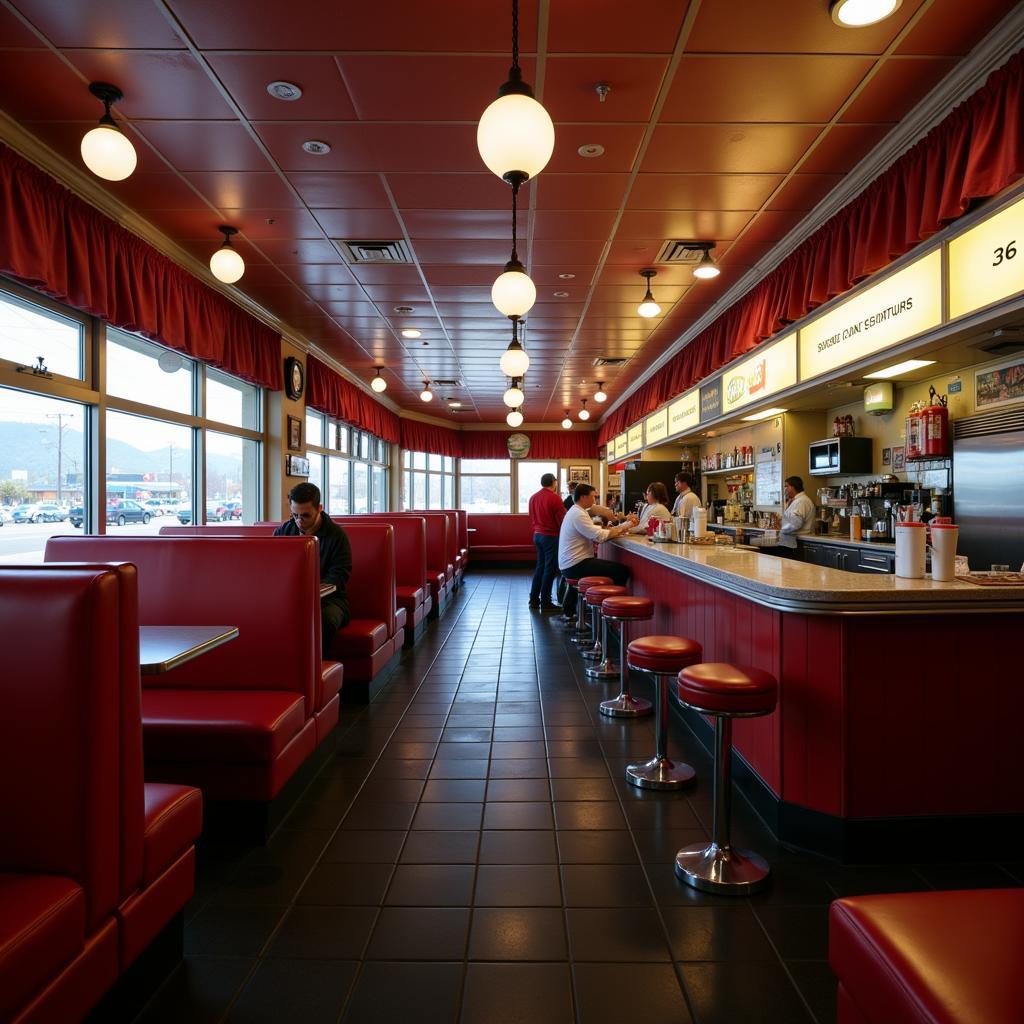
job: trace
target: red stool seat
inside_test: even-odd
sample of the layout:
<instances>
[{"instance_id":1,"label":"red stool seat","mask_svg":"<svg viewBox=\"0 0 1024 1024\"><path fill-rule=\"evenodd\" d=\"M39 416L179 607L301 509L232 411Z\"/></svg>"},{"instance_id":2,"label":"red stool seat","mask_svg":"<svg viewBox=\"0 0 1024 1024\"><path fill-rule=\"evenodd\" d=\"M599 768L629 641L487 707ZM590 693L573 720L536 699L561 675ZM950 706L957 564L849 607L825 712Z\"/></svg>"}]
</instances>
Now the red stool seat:
<instances>
[{"instance_id":1,"label":"red stool seat","mask_svg":"<svg viewBox=\"0 0 1024 1024\"><path fill-rule=\"evenodd\" d=\"M768 672L753 667L742 667L721 663L704 663L684 668L678 675L677 694L680 701L697 710L714 715L762 715L771 713L776 705L778 685L776 679Z\"/></svg>"},{"instance_id":2,"label":"red stool seat","mask_svg":"<svg viewBox=\"0 0 1024 1024\"><path fill-rule=\"evenodd\" d=\"M613 582L611 578L604 576L587 576L578 580L577 584L577 588L580 594L585 594L590 587L599 586L611 585Z\"/></svg>"},{"instance_id":3,"label":"red stool seat","mask_svg":"<svg viewBox=\"0 0 1024 1024\"><path fill-rule=\"evenodd\" d=\"M593 606L600 606L605 598L616 596L621 596L629 594L627 588L615 585L602 585L598 586L589 587L585 593L585 599L588 605Z\"/></svg>"},{"instance_id":4,"label":"red stool seat","mask_svg":"<svg viewBox=\"0 0 1024 1024\"><path fill-rule=\"evenodd\" d=\"M623 595L606 598L602 603L602 614L607 617L619 620L644 620L653 618L654 612L654 604L651 599L643 597Z\"/></svg>"},{"instance_id":5,"label":"red stool seat","mask_svg":"<svg viewBox=\"0 0 1024 1024\"><path fill-rule=\"evenodd\" d=\"M563 574L567 584L572 587L576 587L579 581L580 577L573 577Z\"/></svg>"},{"instance_id":6,"label":"red stool seat","mask_svg":"<svg viewBox=\"0 0 1024 1024\"><path fill-rule=\"evenodd\" d=\"M630 668L661 674L674 674L687 667L700 663L702 656L702 645L691 639L672 636L655 636L642 637L631 641L628 646L628 664Z\"/></svg>"}]
</instances>

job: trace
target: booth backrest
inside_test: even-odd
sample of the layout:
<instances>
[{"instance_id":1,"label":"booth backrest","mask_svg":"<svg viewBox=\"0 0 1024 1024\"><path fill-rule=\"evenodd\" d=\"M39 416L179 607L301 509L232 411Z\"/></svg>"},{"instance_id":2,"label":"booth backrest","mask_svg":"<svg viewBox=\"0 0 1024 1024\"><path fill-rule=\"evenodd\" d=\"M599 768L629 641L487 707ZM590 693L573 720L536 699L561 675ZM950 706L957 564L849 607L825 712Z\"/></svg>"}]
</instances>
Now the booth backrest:
<instances>
[{"instance_id":1,"label":"booth backrest","mask_svg":"<svg viewBox=\"0 0 1024 1024\"><path fill-rule=\"evenodd\" d=\"M448 528L446 532L446 553L447 561L454 569L459 548L459 530L456 510L415 510L408 510L411 515L429 514L436 515L443 515L448 522Z\"/></svg>"},{"instance_id":2,"label":"booth backrest","mask_svg":"<svg viewBox=\"0 0 1024 1024\"><path fill-rule=\"evenodd\" d=\"M468 511L461 509L455 510L458 526L458 545L460 549L468 551L469 546L468 537Z\"/></svg>"},{"instance_id":3,"label":"booth backrest","mask_svg":"<svg viewBox=\"0 0 1024 1024\"><path fill-rule=\"evenodd\" d=\"M278 524L258 524L250 526L230 525L224 526L214 526L210 525L196 526L164 526L160 528L159 535L164 536L271 536Z\"/></svg>"},{"instance_id":4,"label":"booth backrest","mask_svg":"<svg viewBox=\"0 0 1024 1024\"><path fill-rule=\"evenodd\" d=\"M444 573L449 561L448 557L449 543L448 538L449 522L447 517L437 512L398 512L389 514L407 518L411 516L424 519L426 529L426 550L428 570L432 570L437 573Z\"/></svg>"},{"instance_id":5,"label":"booth backrest","mask_svg":"<svg viewBox=\"0 0 1024 1024\"><path fill-rule=\"evenodd\" d=\"M69 876L83 886L85 894L88 932L113 911L119 901L121 668L119 640L121 597L118 573L111 569L64 567L58 570L0 567L0 640L3 652L3 670L0 674L0 780L0 870Z\"/></svg>"},{"instance_id":6,"label":"booth backrest","mask_svg":"<svg viewBox=\"0 0 1024 1024\"><path fill-rule=\"evenodd\" d=\"M382 513L334 518L347 532L353 527L379 524L392 526L394 533L395 559L395 585L422 588L427 587L426 572L427 568L426 549L426 523L422 517L394 515ZM349 588L357 593L361 582L355 578L355 568Z\"/></svg>"},{"instance_id":7,"label":"booth backrest","mask_svg":"<svg viewBox=\"0 0 1024 1024\"><path fill-rule=\"evenodd\" d=\"M348 588L348 601L351 619L372 619L387 623L389 636L396 633L395 530L390 524L365 523L356 525L345 522L343 526L348 534L352 552L353 566Z\"/></svg>"},{"instance_id":8,"label":"booth backrest","mask_svg":"<svg viewBox=\"0 0 1024 1024\"><path fill-rule=\"evenodd\" d=\"M169 672L145 677L146 688L280 690L301 693L306 699L306 716L311 716L320 672L319 569L316 540L304 537L248 537L220 536L53 537L47 542L45 561L131 561L139 569L139 618L142 625L237 625L239 638Z\"/></svg>"},{"instance_id":9,"label":"booth backrest","mask_svg":"<svg viewBox=\"0 0 1024 1024\"><path fill-rule=\"evenodd\" d=\"M476 531L470 535L470 553L476 548L517 547L525 546L533 551L533 537L529 514L470 513L468 526Z\"/></svg>"}]
</instances>

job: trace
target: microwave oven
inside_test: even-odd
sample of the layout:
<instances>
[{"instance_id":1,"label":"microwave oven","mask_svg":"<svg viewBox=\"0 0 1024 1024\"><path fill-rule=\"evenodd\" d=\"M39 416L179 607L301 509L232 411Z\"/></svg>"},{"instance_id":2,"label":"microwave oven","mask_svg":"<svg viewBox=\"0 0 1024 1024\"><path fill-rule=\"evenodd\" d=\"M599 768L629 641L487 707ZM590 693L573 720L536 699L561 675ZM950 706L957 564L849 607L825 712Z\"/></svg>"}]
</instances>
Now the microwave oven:
<instances>
[{"instance_id":1,"label":"microwave oven","mask_svg":"<svg viewBox=\"0 0 1024 1024\"><path fill-rule=\"evenodd\" d=\"M872 471L872 439L865 437L835 437L811 443L809 447L809 462L808 471L811 476L869 475Z\"/></svg>"}]
</instances>

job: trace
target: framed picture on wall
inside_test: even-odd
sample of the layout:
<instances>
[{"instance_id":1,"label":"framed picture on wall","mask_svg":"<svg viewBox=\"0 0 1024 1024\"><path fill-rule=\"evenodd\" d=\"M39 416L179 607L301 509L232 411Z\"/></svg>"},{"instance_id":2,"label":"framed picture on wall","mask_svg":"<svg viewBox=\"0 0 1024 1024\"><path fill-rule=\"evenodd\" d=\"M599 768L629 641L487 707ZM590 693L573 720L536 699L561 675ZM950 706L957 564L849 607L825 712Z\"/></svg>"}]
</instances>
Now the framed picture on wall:
<instances>
[{"instance_id":1,"label":"framed picture on wall","mask_svg":"<svg viewBox=\"0 0 1024 1024\"><path fill-rule=\"evenodd\" d=\"M1018 356L997 366L980 369L975 372L975 407L978 412L990 409L1024 402L1024 356Z\"/></svg>"},{"instance_id":2,"label":"framed picture on wall","mask_svg":"<svg viewBox=\"0 0 1024 1024\"><path fill-rule=\"evenodd\" d=\"M887 466L891 465L891 448L883 448L881 457L883 466Z\"/></svg>"},{"instance_id":3,"label":"framed picture on wall","mask_svg":"<svg viewBox=\"0 0 1024 1024\"><path fill-rule=\"evenodd\" d=\"M298 456L290 455L286 455L286 476L291 477L309 477L309 463L307 459Z\"/></svg>"},{"instance_id":4,"label":"framed picture on wall","mask_svg":"<svg viewBox=\"0 0 1024 1024\"><path fill-rule=\"evenodd\" d=\"M287 419L288 437L287 441L289 450L298 451L302 449L302 420L288 415Z\"/></svg>"},{"instance_id":5,"label":"framed picture on wall","mask_svg":"<svg viewBox=\"0 0 1024 1024\"><path fill-rule=\"evenodd\" d=\"M573 485L582 483L585 484L592 484L591 471L591 466L569 466L567 471L568 475L568 484Z\"/></svg>"},{"instance_id":6,"label":"framed picture on wall","mask_svg":"<svg viewBox=\"0 0 1024 1024\"><path fill-rule=\"evenodd\" d=\"M892 448L892 468L894 472L904 471L906 466L905 455L905 446L897 446Z\"/></svg>"}]
</instances>

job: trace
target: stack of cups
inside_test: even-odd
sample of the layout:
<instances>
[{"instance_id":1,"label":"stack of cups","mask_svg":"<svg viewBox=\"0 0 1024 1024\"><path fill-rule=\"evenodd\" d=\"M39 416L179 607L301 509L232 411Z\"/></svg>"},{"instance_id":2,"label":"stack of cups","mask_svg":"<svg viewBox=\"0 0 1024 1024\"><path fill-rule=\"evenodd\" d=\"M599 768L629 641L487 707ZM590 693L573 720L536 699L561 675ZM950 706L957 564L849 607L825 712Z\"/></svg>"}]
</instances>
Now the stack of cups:
<instances>
[{"instance_id":1,"label":"stack of cups","mask_svg":"<svg viewBox=\"0 0 1024 1024\"><path fill-rule=\"evenodd\" d=\"M691 516L691 528L694 538L703 538L707 533L707 510L701 507L695 507Z\"/></svg>"},{"instance_id":2,"label":"stack of cups","mask_svg":"<svg viewBox=\"0 0 1024 1024\"><path fill-rule=\"evenodd\" d=\"M902 578L919 579L925 576L926 524L919 522L898 522L895 527L896 554L895 565L895 575Z\"/></svg>"},{"instance_id":3,"label":"stack of cups","mask_svg":"<svg viewBox=\"0 0 1024 1024\"><path fill-rule=\"evenodd\" d=\"M932 555L931 560L932 569L931 574L933 581L952 581L955 577L955 563L958 534L958 527L951 524L933 522L930 526Z\"/></svg>"}]
</instances>

